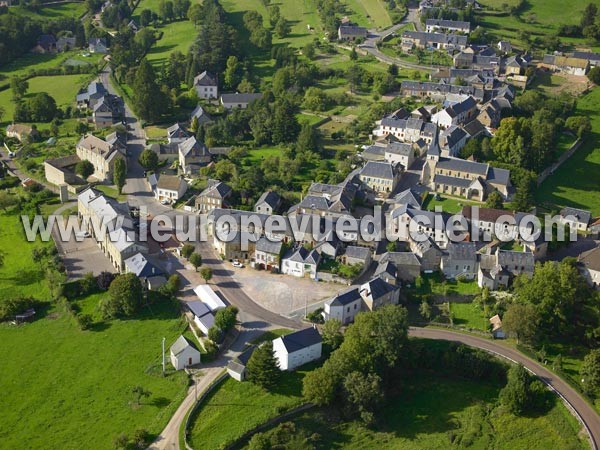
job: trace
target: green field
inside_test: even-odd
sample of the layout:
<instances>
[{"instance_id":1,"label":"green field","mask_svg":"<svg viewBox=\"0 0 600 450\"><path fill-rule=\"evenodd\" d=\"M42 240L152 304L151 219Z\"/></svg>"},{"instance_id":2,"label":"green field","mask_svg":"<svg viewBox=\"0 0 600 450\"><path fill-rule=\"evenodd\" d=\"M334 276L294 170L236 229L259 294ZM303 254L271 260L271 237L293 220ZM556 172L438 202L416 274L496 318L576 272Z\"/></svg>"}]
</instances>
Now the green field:
<instances>
[{"instance_id":1,"label":"green field","mask_svg":"<svg viewBox=\"0 0 600 450\"><path fill-rule=\"evenodd\" d=\"M134 320L99 322L90 330L82 332L69 315L48 302L48 289L30 255L33 247L43 245L25 242L18 215L0 214L0 247L5 257L5 264L0 270L0 300L18 296L32 296L42 302L36 321L18 327L5 323L0 324L0 357L5 363L0 381L0 388L5 394L0 397L2 448L80 449L85 448L111 449L114 437L123 432L131 435L137 428L145 428L155 435L161 431L186 391L187 379L184 373L170 374L165 378L160 376L161 340L163 336L171 343L183 329L183 323L175 309L169 304L154 304L151 311L147 308ZM103 294L94 294L74 302L83 313L90 314L98 320L96 305ZM136 384L151 392L150 397L143 399L140 406L133 405L132 389Z\"/></svg>"},{"instance_id":2,"label":"green field","mask_svg":"<svg viewBox=\"0 0 600 450\"><path fill-rule=\"evenodd\" d=\"M488 331L488 327L489 323L488 319L484 317L483 312L475 305L471 303L456 303L450 302L450 309L453 319L453 324L457 326L475 329L483 331Z\"/></svg>"},{"instance_id":3,"label":"green field","mask_svg":"<svg viewBox=\"0 0 600 450\"><path fill-rule=\"evenodd\" d=\"M440 206L443 212L454 214L460 212L464 206L477 205L481 206L482 204L480 202L470 201L458 198L448 197L441 195L439 200L436 199L434 194L429 194L423 203L423 209L427 210L434 211L436 206Z\"/></svg>"},{"instance_id":4,"label":"green field","mask_svg":"<svg viewBox=\"0 0 600 450\"><path fill-rule=\"evenodd\" d=\"M70 2L42 7L34 12L27 8L23 8L19 6L9 8L9 13L19 16L26 16L33 19L44 20L48 20L66 18L80 18L85 12L85 2Z\"/></svg>"},{"instance_id":5,"label":"green field","mask_svg":"<svg viewBox=\"0 0 600 450\"><path fill-rule=\"evenodd\" d=\"M179 51L185 55L196 38L197 31L191 21L185 20L183 21L173 22L160 28L160 30L163 34L162 38L151 48L147 55L148 60L156 67L161 67L168 59L171 52Z\"/></svg>"},{"instance_id":6,"label":"green field","mask_svg":"<svg viewBox=\"0 0 600 450\"><path fill-rule=\"evenodd\" d=\"M379 415L380 421L376 427L368 428L357 422L342 422L336 414L322 410L308 412L293 420L296 430L292 434L293 444L284 448L305 449L338 449L423 450L459 448L510 450L517 449L559 449L563 450L588 448L576 437L579 430L577 421L557 399L550 411L541 416L516 418L499 407L494 408L501 387L495 384L457 380L421 374L401 382L399 397L392 399Z\"/></svg>"},{"instance_id":7,"label":"green field","mask_svg":"<svg viewBox=\"0 0 600 450\"><path fill-rule=\"evenodd\" d=\"M53 54L39 54L29 53L24 55L7 65L0 67L0 81L12 76L26 76L32 71L61 67L67 60L71 59L92 64L97 64L104 55L98 54L92 54L89 56L82 56L82 52L78 50L73 50L68 52Z\"/></svg>"},{"instance_id":8,"label":"green field","mask_svg":"<svg viewBox=\"0 0 600 450\"><path fill-rule=\"evenodd\" d=\"M26 98L34 93L42 92L46 92L55 99L57 106L61 107L74 103L79 89L89 83L94 76L90 74L84 74L82 75L68 75L46 76L35 77L28 80L29 86L26 96ZM5 110L5 114L2 120L5 122L11 122L13 117L14 109L14 103L11 101L13 92L9 89L0 92L0 104Z\"/></svg>"},{"instance_id":9,"label":"green field","mask_svg":"<svg viewBox=\"0 0 600 450\"><path fill-rule=\"evenodd\" d=\"M600 179L598 175L600 168L600 113L598 109L600 102L600 88L596 88L587 94L581 97L578 101L576 114L589 117L592 122L592 132L582 147L536 190L536 201L543 203L548 203L559 206L571 206L591 210L594 217L600 215Z\"/></svg>"},{"instance_id":10,"label":"green field","mask_svg":"<svg viewBox=\"0 0 600 450\"><path fill-rule=\"evenodd\" d=\"M348 17L353 21L363 26L370 28L386 28L393 25L383 1L379 0L347 0L345 3L347 4L351 12Z\"/></svg>"},{"instance_id":11,"label":"green field","mask_svg":"<svg viewBox=\"0 0 600 450\"><path fill-rule=\"evenodd\" d=\"M591 2L587 0L575 0L566 5L562 0L529 0L518 16L514 16L502 13L502 4L515 5L518 0L483 0L480 2L484 8L478 15L478 23L486 29L495 39L509 39L513 45L517 45L521 48L526 48L525 43L520 40L518 36L520 30L528 30L533 36L552 35L556 34L560 25L565 24L579 24L585 6ZM561 38L561 41L587 46L585 39L569 38Z\"/></svg>"},{"instance_id":12,"label":"green field","mask_svg":"<svg viewBox=\"0 0 600 450\"><path fill-rule=\"evenodd\" d=\"M238 438L245 432L275 416L302 403L301 387L303 376L315 366L307 366L293 372L283 372L279 385L273 392L269 392L249 382L241 383L229 378L210 394L198 410L192 422L190 444L195 449L211 450L220 448L222 444Z\"/></svg>"}]
</instances>

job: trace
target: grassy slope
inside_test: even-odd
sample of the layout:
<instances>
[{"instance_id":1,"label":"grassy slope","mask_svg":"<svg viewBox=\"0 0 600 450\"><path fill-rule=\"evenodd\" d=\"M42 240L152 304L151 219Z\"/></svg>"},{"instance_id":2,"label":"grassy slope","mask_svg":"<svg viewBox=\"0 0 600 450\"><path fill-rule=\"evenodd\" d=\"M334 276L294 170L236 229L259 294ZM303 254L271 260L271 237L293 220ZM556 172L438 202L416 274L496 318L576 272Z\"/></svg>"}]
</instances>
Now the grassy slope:
<instances>
[{"instance_id":1,"label":"grassy slope","mask_svg":"<svg viewBox=\"0 0 600 450\"><path fill-rule=\"evenodd\" d=\"M600 178L598 174L600 170L600 113L597 108L600 103L600 88L596 88L578 100L577 114L589 117L592 121L593 131L591 136L579 150L536 190L536 200L540 202L549 202L560 206L567 205L591 210L593 215L600 215Z\"/></svg>"},{"instance_id":2,"label":"grassy slope","mask_svg":"<svg viewBox=\"0 0 600 450\"><path fill-rule=\"evenodd\" d=\"M483 316L483 312L476 306L471 303L451 303L450 306L453 317L453 321L454 325L486 331L488 330L489 321Z\"/></svg>"},{"instance_id":3,"label":"grassy slope","mask_svg":"<svg viewBox=\"0 0 600 450\"><path fill-rule=\"evenodd\" d=\"M40 8L36 13L28 9L20 7L10 7L10 14L21 16L27 16L34 19L43 20L47 20L74 17L72 18L77 18L81 16L85 13L85 3L83 2L76 3L77 2L67 3L53 5Z\"/></svg>"},{"instance_id":4,"label":"grassy slope","mask_svg":"<svg viewBox=\"0 0 600 450\"><path fill-rule=\"evenodd\" d=\"M172 343L182 329L181 320L171 307L153 306L152 314L145 312L139 320L117 321L101 325L94 331L80 331L72 319L53 310L47 302L46 307L39 310L40 317L35 322L17 328L7 324L0 324L0 359L6 362L0 381L0 390L7 394L0 396L1 423L0 434L3 448L79 449L86 448L110 449L115 436L122 432L130 434L137 428L145 428L157 434L166 423L186 390L184 374L169 375L166 379L159 376L160 348L162 336ZM18 216L0 215L0 247L5 254L5 266L0 269L0 300L19 295L33 296L44 301L48 298L48 290L30 259L31 249L38 244L25 243ZM137 410L128 405L132 399L131 388L138 384L153 393ZM101 294L97 294L77 302L84 313L93 314Z\"/></svg>"},{"instance_id":5,"label":"grassy slope","mask_svg":"<svg viewBox=\"0 0 600 450\"><path fill-rule=\"evenodd\" d=\"M89 74L81 75L42 76L32 78L28 80L29 88L27 92L27 96L34 93L41 92L46 92L54 98L58 106L64 106L74 103L76 95L80 88L89 82L94 75ZM0 104L5 110L5 114L2 120L5 122L11 122L14 111L14 104L11 100L13 92L9 89L0 92Z\"/></svg>"},{"instance_id":6,"label":"grassy slope","mask_svg":"<svg viewBox=\"0 0 600 450\"><path fill-rule=\"evenodd\" d=\"M209 450L219 448L220 444L239 437L245 432L262 423L279 413L278 408L288 409L302 403L301 394L302 379L308 369L301 369L294 372L284 372L279 389L272 393L265 391L253 384L248 382L241 383L229 378L216 390L210 395L195 417L191 430L191 437L190 442L193 448Z\"/></svg>"},{"instance_id":7,"label":"grassy slope","mask_svg":"<svg viewBox=\"0 0 600 450\"><path fill-rule=\"evenodd\" d=\"M330 417L323 413L308 413L295 420L296 430L306 434L319 433L317 448L328 449L334 448L355 449L373 448L410 450L459 448L486 449L544 449L549 448L572 449L586 448L577 439L577 423L562 404L557 403L546 415L534 418L526 417L516 418L498 409L486 418L485 409L498 398L499 389L497 385L423 376L418 379L412 379L394 403L386 407L382 413L382 425L374 429L368 429L356 422L339 424L330 422ZM461 442L450 443L452 437L462 438Z\"/></svg>"},{"instance_id":8,"label":"grassy slope","mask_svg":"<svg viewBox=\"0 0 600 450\"><path fill-rule=\"evenodd\" d=\"M173 22L160 28L163 33L162 38L152 47L147 56L149 61L158 68L169 59L169 54L175 51L179 51L185 55L196 38L197 32L192 22L185 20L183 21Z\"/></svg>"}]
</instances>

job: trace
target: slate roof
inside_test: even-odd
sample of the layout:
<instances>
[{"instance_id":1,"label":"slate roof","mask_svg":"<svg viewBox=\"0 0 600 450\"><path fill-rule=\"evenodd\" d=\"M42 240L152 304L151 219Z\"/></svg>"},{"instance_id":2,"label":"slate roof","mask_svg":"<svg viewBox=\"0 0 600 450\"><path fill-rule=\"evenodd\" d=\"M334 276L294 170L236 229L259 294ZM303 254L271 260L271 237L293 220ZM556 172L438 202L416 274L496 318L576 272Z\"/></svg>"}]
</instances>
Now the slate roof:
<instances>
[{"instance_id":1,"label":"slate roof","mask_svg":"<svg viewBox=\"0 0 600 450\"><path fill-rule=\"evenodd\" d=\"M339 293L327 302L331 306L345 306L359 300L362 300L362 297L361 297L357 287L353 287L341 293Z\"/></svg>"},{"instance_id":2,"label":"slate roof","mask_svg":"<svg viewBox=\"0 0 600 450\"><path fill-rule=\"evenodd\" d=\"M418 258L414 253L410 252L386 252L380 259L380 263L389 261L393 263L397 266L422 266Z\"/></svg>"},{"instance_id":3,"label":"slate roof","mask_svg":"<svg viewBox=\"0 0 600 450\"><path fill-rule=\"evenodd\" d=\"M448 255L452 261L467 260L475 260L477 251L475 243L467 242L462 242L456 243L450 242L447 247Z\"/></svg>"},{"instance_id":4,"label":"slate roof","mask_svg":"<svg viewBox=\"0 0 600 450\"><path fill-rule=\"evenodd\" d=\"M171 353L173 353L176 357L180 354L186 349L190 347L197 351L199 350L187 339L182 335L180 335L178 339L175 342L170 348Z\"/></svg>"},{"instance_id":5,"label":"slate roof","mask_svg":"<svg viewBox=\"0 0 600 450\"><path fill-rule=\"evenodd\" d=\"M179 176L162 174L158 179L157 188L173 191L178 191L182 183L186 183Z\"/></svg>"},{"instance_id":6,"label":"slate roof","mask_svg":"<svg viewBox=\"0 0 600 450\"><path fill-rule=\"evenodd\" d=\"M179 150L183 153L184 156L188 156L191 152L195 156L211 156L207 149L205 145L201 143L196 140L195 136L191 136L183 142L178 145Z\"/></svg>"},{"instance_id":7,"label":"slate roof","mask_svg":"<svg viewBox=\"0 0 600 450\"><path fill-rule=\"evenodd\" d=\"M361 293L367 290L366 295L370 294L373 300L382 297L391 292L397 289L397 287L386 282L379 277L375 277L360 287L360 291Z\"/></svg>"},{"instance_id":8,"label":"slate roof","mask_svg":"<svg viewBox=\"0 0 600 450\"><path fill-rule=\"evenodd\" d=\"M318 265L320 260L320 256L316 250L308 250L301 246L295 251L294 251L285 258L291 261L307 264Z\"/></svg>"},{"instance_id":9,"label":"slate roof","mask_svg":"<svg viewBox=\"0 0 600 450\"><path fill-rule=\"evenodd\" d=\"M510 184L510 171L506 169L497 168L490 166L487 179L488 182L498 184L504 185L506 186Z\"/></svg>"},{"instance_id":10,"label":"slate roof","mask_svg":"<svg viewBox=\"0 0 600 450\"><path fill-rule=\"evenodd\" d=\"M423 41L430 43L446 44L450 44L463 46L467 46L467 36L458 35L454 34L434 33L423 32L415 31L405 31L402 35L402 37Z\"/></svg>"},{"instance_id":11,"label":"slate roof","mask_svg":"<svg viewBox=\"0 0 600 450\"><path fill-rule=\"evenodd\" d=\"M456 126L450 126L442 132L441 136L441 140L449 147L453 147L454 146L463 139L467 137L467 133L461 128Z\"/></svg>"},{"instance_id":12,"label":"slate roof","mask_svg":"<svg viewBox=\"0 0 600 450\"><path fill-rule=\"evenodd\" d=\"M260 205L260 204L264 203L271 207L272 209L276 209L281 201L281 197L276 192L272 191L265 191L260 197L256 203L256 205Z\"/></svg>"},{"instance_id":13,"label":"slate roof","mask_svg":"<svg viewBox=\"0 0 600 450\"><path fill-rule=\"evenodd\" d=\"M437 168L455 171L466 172L479 175L486 176L488 172L489 167L487 164L470 161L458 158L440 158L435 168Z\"/></svg>"},{"instance_id":14,"label":"slate roof","mask_svg":"<svg viewBox=\"0 0 600 450\"><path fill-rule=\"evenodd\" d=\"M265 237L261 237L256 243L256 251L272 254L279 255L281 251L282 247L282 241L274 241L270 240Z\"/></svg>"},{"instance_id":15,"label":"slate roof","mask_svg":"<svg viewBox=\"0 0 600 450\"><path fill-rule=\"evenodd\" d=\"M360 173L361 176L376 178L392 180L394 179L394 168L392 164L387 162L372 161L368 161L362 169Z\"/></svg>"},{"instance_id":16,"label":"slate roof","mask_svg":"<svg viewBox=\"0 0 600 450\"><path fill-rule=\"evenodd\" d=\"M210 181L208 187L201 192L198 196L204 196L217 197L223 199L232 192L232 188L228 185L226 183L215 180L212 180L212 185Z\"/></svg>"},{"instance_id":17,"label":"slate roof","mask_svg":"<svg viewBox=\"0 0 600 450\"><path fill-rule=\"evenodd\" d=\"M586 210L579 209L570 207L566 207L561 210L560 214L563 218L570 215L575 217L578 221L580 223L588 224L591 219L591 212Z\"/></svg>"},{"instance_id":18,"label":"slate roof","mask_svg":"<svg viewBox=\"0 0 600 450\"><path fill-rule=\"evenodd\" d=\"M192 112L190 116L191 118L196 117L198 121L199 125L200 124L208 123L212 121L211 117L208 115L201 105L197 105L195 109Z\"/></svg>"},{"instance_id":19,"label":"slate roof","mask_svg":"<svg viewBox=\"0 0 600 450\"><path fill-rule=\"evenodd\" d=\"M578 262L584 266L589 270L596 271L600 271L600 247L595 247L597 248L592 249L581 254L578 259Z\"/></svg>"},{"instance_id":20,"label":"slate roof","mask_svg":"<svg viewBox=\"0 0 600 450\"><path fill-rule=\"evenodd\" d=\"M468 188L474 180L469 179L440 175L436 174L433 181L437 184L442 184L450 186L455 186L461 188Z\"/></svg>"},{"instance_id":21,"label":"slate roof","mask_svg":"<svg viewBox=\"0 0 600 450\"><path fill-rule=\"evenodd\" d=\"M343 25L339 27L339 33L343 36L366 36L367 34L367 29L363 27L352 25Z\"/></svg>"},{"instance_id":22,"label":"slate roof","mask_svg":"<svg viewBox=\"0 0 600 450\"><path fill-rule=\"evenodd\" d=\"M129 272L134 273L137 277L141 278L145 278L163 275L164 271L154 264L149 261L146 256L141 253L138 253L133 256L129 258L124 261L125 266L129 269Z\"/></svg>"},{"instance_id":23,"label":"slate roof","mask_svg":"<svg viewBox=\"0 0 600 450\"><path fill-rule=\"evenodd\" d=\"M206 314L210 314L211 312L208 306L204 303L198 300L194 301L186 302L185 304L190 311L197 317L202 317L206 315Z\"/></svg>"},{"instance_id":24,"label":"slate roof","mask_svg":"<svg viewBox=\"0 0 600 450\"><path fill-rule=\"evenodd\" d=\"M369 248L357 246L351 246L346 247L345 255L346 257L365 261L369 258L371 251Z\"/></svg>"},{"instance_id":25,"label":"slate roof","mask_svg":"<svg viewBox=\"0 0 600 450\"><path fill-rule=\"evenodd\" d=\"M600 53L589 52L575 51L573 53L573 57L581 59L585 59L591 61L600 61Z\"/></svg>"},{"instance_id":26,"label":"slate roof","mask_svg":"<svg viewBox=\"0 0 600 450\"><path fill-rule=\"evenodd\" d=\"M257 100L261 99L263 94L261 93L232 93L228 94L221 94L221 102L224 104L247 104Z\"/></svg>"},{"instance_id":27,"label":"slate roof","mask_svg":"<svg viewBox=\"0 0 600 450\"><path fill-rule=\"evenodd\" d=\"M396 155L406 156L410 156L414 151L411 145L407 143L396 143L394 142L389 144L385 149L385 153L388 153Z\"/></svg>"},{"instance_id":28,"label":"slate roof","mask_svg":"<svg viewBox=\"0 0 600 450\"><path fill-rule=\"evenodd\" d=\"M322 339L318 331L314 328L310 327L278 338L282 341L288 354L293 353L322 342Z\"/></svg>"},{"instance_id":29,"label":"slate roof","mask_svg":"<svg viewBox=\"0 0 600 450\"><path fill-rule=\"evenodd\" d=\"M194 85L197 86L217 86L217 81L215 76L211 73L207 71L205 71L195 77L194 80Z\"/></svg>"}]
</instances>

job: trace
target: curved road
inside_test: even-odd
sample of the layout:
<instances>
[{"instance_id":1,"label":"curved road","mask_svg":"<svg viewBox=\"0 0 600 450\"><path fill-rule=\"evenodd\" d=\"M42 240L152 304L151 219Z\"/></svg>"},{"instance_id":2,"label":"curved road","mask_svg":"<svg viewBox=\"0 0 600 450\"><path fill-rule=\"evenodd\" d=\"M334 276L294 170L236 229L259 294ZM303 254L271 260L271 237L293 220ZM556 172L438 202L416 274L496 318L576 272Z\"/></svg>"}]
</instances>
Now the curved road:
<instances>
[{"instance_id":1,"label":"curved road","mask_svg":"<svg viewBox=\"0 0 600 450\"><path fill-rule=\"evenodd\" d=\"M455 341L473 347L481 349L521 364L532 372L562 398L579 416L587 428L590 435L593 450L597 450L600 443L600 417L593 408L568 384L556 375L537 362L529 358L518 351L494 341L460 333L439 329L410 327L409 332L410 337Z\"/></svg>"}]
</instances>

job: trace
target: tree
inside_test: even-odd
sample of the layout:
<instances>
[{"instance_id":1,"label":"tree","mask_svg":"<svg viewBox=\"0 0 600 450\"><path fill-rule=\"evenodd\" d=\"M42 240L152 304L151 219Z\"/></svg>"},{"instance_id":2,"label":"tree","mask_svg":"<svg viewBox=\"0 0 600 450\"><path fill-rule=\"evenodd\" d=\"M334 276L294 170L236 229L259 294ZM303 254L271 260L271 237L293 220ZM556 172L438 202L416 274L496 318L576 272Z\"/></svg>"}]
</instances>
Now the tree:
<instances>
[{"instance_id":1,"label":"tree","mask_svg":"<svg viewBox=\"0 0 600 450\"><path fill-rule=\"evenodd\" d=\"M302 51L303 55L307 57L310 60L314 59L316 55L315 45L311 42L308 42L304 47Z\"/></svg>"},{"instance_id":2,"label":"tree","mask_svg":"<svg viewBox=\"0 0 600 450\"><path fill-rule=\"evenodd\" d=\"M148 9L143 9L140 14L140 24L142 27L146 27L151 24L152 20L152 11Z\"/></svg>"},{"instance_id":3,"label":"tree","mask_svg":"<svg viewBox=\"0 0 600 450\"><path fill-rule=\"evenodd\" d=\"M114 279L116 275L110 272L103 271L98 275L97 280L98 288L103 291L105 291L109 289L110 285Z\"/></svg>"},{"instance_id":4,"label":"tree","mask_svg":"<svg viewBox=\"0 0 600 450\"><path fill-rule=\"evenodd\" d=\"M371 373L366 375L357 371L348 374L345 378L343 384L344 391L346 392L346 398L353 410L357 411L363 422L368 425L374 423L374 412L383 399L383 394L381 386L381 380L378 375Z\"/></svg>"},{"instance_id":5,"label":"tree","mask_svg":"<svg viewBox=\"0 0 600 450\"><path fill-rule=\"evenodd\" d=\"M342 325L340 321L336 319L330 319L325 322L323 326L321 331L323 343L328 346L331 351L335 350L340 346L343 341L343 335L341 331L341 327Z\"/></svg>"},{"instance_id":6,"label":"tree","mask_svg":"<svg viewBox=\"0 0 600 450\"><path fill-rule=\"evenodd\" d=\"M583 385L586 391L591 394L600 387L600 349L592 349L585 357L580 370Z\"/></svg>"},{"instance_id":7,"label":"tree","mask_svg":"<svg viewBox=\"0 0 600 450\"><path fill-rule=\"evenodd\" d=\"M423 300L420 306L419 311L419 312L424 319L429 320L431 319L432 311L431 305L430 305L428 301L424 300Z\"/></svg>"},{"instance_id":8,"label":"tree","mask_svg":"<svg viewBox=\"0 0 600 450\"><path fill-rule=\"evenodd\" d=\"M355 61L358 59L358 55L355 47L352 47L352 49L350 53L350 60Z\"/></svg>"},{"instance_id":9,"label":"tree","mask_svg":"<svg viewBox=\"0 0 600 450\"><path fill-rule=\"evenodd\" d=\"M589 117L581 116L570 116L565 122L565 127L574 133L580 138L592 130L591 123Z\"/></svg>"},{"instance_id":10,"label":"tree","mask_svg":"<svg viewBox=\"0 0 600 450\"><path fill-rule=\"evenodd\" d=\"M500 398L501 402L509 411L515 415L520 415L527 411L535 401L531 386L534 379L521 364L510 367L508 374L508 378L506 386L500 392Z\"/></svg>"},{"instance_id":11,"label":"tree","mask_svg":"<svg viewBox=\"0 0 600 450\"><path fill-rule=\"evenodd\" d=\"M13 99L19 99L23 97L29 87L28 81L26 79L18 77L12 77L10 81L10 85L13 95Z\"/></svg>"},{"instance_id":12,"label":"tree","mask_svg":"<svg viewBox=\"0 0 600 450\"><path fill-rule=\"evenodd\" d=\"M600 66L596 66L598 67L594 67L588 72L587 76L589 80L595 84L600 85Z\"/></svg>"},{"instance_id":13,"label":"tree","mask_svg":"<svg viewBox=\"0 0 600 450\"><path fill-rule=\"evenodd\" d=\"M213 273L212 269L209 267L204 267L200 270L200 274L203 279L204 279L205 283L207 283L212 279Z\"/></svg>"},{"instance_id":14,"label":"tree","mask_svg":"<svg viewBox=\"0 0 600 450\"><path fill-rule=\"evenodd\" d=\"M0 120L1 122L6 112L6 109L2 106L0 106Z\"/></svg>"},{"instance_id":15,"label":"tree","mask_svg":"<svg viewBox=\"0 0 600 450\"><path fill-rule=\"evenodd\" d=\"M498 191L494 191L489 194L485 204L486 209L487 208L498 209L503 209L503 199L501 195Z\"/></svg>"},{"instance_id":16,"label":"tree","mask_svg":"<svg viewBox=\"0 0 600 450\"><path fill-rule=\"evenodd\" d=\"M257 348L255 349L246 366L248 381L258 385L264 389L268 390L276 386L281 376L281 372L278 366L274 353L271 340L263 343Z\"/></svg>"},{"instance_id":17,"label":"tree","mask_svg":"<svg viewBox=\"0 0 600 450\"><path fill-rule=\"evenodd\" d=\"M190 6L190 7L187 12L187 15L188 19L194 23L194 26L197 26L201 20L203 16L202 5L198 4L199 3L195 3Z\"/></svg>"},{"instance_id":18,"label":"tree","mask_svg":"<svg viewBox=\"0 0 600 450\"><path fill-rule=\"evenodd\" d=\"M189 262L194 266L196 273L198 270L198 266L199 268L202 264L202 258L200 254L195 252L194 252L190 255L189 260Z\"/></svg>"},{"instance_id":19,"label":"tree","mask_svg":"<svg viewBox=\"0 0 600 450\"><path fill-rule=\"evenodd\" d=\"M275 34L280 38L284 38L290 33L291 29L289 22L283 17L280 17L275 26L274 31L275 29Z\"/></svg>"},{"instance_id":20,"label":"tree","mask_svg":"<svg viewBox=\"0 0 600 450\"><path fill-rule=\"evenodd\" d=\"M388 73L395 77L398 76L399 72L399 69L397 65L395 64L391 64L388 68Z\"/></svg>"},{"instance_id":21,"label":"tree","mask_svg":"<svg viewBox=\"0 0 600 450\"><path fill-rule=\"evenodd\" d=\"M157 78L153 68L148 60L144 57L136 71L132 88L133 92L133 106L138 116L144 120L152 122L159 120L162 114L169 107L169 100L161 90L157 82Z\"/></svg>"},{"instance_id":22,"label":"tree","mask_svg":"<svg viewBox=\"0 0 600 450\"><path fill-rule=\"evenodd\" d=\"M8 191L4 190L0 190L0 208L5 212L6 212L8 208L13 206L17 204L19 199L15 196L11 195Z\"/></svg>"},{"instance_id":23,"label":"tree","mask_svg":"<svg viewBox=\"0 0 600 450\"><path fill-rule=\"evenodd\" d=\"M226 68L224 74L224 81L225 85L231 89L235 89L236 86L240 83L241 79L241 64L236 56L229 56L226 63Z\"/></svg>"},{"instance_id":24,"label":"tree","mask_svg":"<svg viewBox=\"0 0 600 450\"><path fill-rule=\"evenodd\" d=\"M57 110L56 102L55 99L45 92L40 92L33 95L27 102L27 109L30 121L35 122L49 122L55 117Z\"/></svg>"},{"instance_id":25,"label":"tree","mask_svg":"<svg viewBox=\"0 0 600 450\"><path fill-rule=\"evenodd\" d=\"M68 277L64 273L52 268L48 268L46 272L46 281L52 300L58 300L62 296L64 289L64 283L66 283Z\"/></svg>"},{"instance_id":26,"label":"tree","mask_svg":"<svg viewBox=\"0 0 600 450\"><path fill-rule=\"evenodd\" d=\"M135 448L139 449L143 449L147 448L152 441L152 437L149 432L145 429L138 429L134 431L132 438L132 442Z\"/></svg>"},{"instance_id":27,"label":"tree","mask_svg":"<svg viewBox=\"0 0 600 450\"><path fill-rule=\"evenodd\" d=\"M319 150L319 131L314 127L308 123L303 123L299 134L297 140L297 150L301 152L315 152Z\"/></svg>"},{"instance_id":28,"label":"tree","mask_svg":"<svg viewBox=\"0 0 600 450\"><path fill-rule=\"evenodd\" d=\"M142 166L143 167L148 170L155 170L158 165L159 161L158 156L155 152L150 149L146 149L142 151L139 157L139 161Z\"/></svg>"},{"instance_id":29,"label":"tree","mask_svg":"<svg viewBox=\"0 0 600 450\"><path fill-rule=\"evenodd\" d=\"M237 322L237 317L238 309L234 306L226 306L228 307L218 310L215 314L215 319L214 324L220 329L226 332L230 330L234 327Z\"/></svg>"},{"instance_id":30,"label":"tree","mask_svg":"<svg viewBox=\"0 0 600 450\"><path fill-rule=\"evenodd\" d=\"M143 398L147 398L151 395L151 391L147 390L141 386L137 385L132 388L132 393L134 397L134 404L138 407L141 403L141 399Z\"/></svg>"},{"instance_id":31,"label":"tree","mask_svg":"<svg viewBox=\"0 0 600 450\"><path fill-rule=\"evenodd\" d=\"M169 277L166 284L162 286L162 292L166 294L166 295L170 295L172 296L174 295L180 290L181 286L181 280L179 276L180 275L174 274Z\"/></svg>"},{"instance_id":32,"label":"tree","mask_svg":"<svg viewBox=\"0 0 600 450\"><path fill-rule=\"evenodd\" d=\"M90 161L86 160L82 160L77 163L75 167L75 172L85 180L89 177L94 173L94 167L92 163Z\"/></svg>"},{"instance_id":33,"label":"tree","mask_svg":"<svg viewBox=\"0 0 600 450\"><path fill-rule=\"evenodd\" d=\"M187 243L186 245L185 243L181 249L181 254L184 258L189 259L192 253L194 253L195 248L193 244L191 244Z\"/></svg>"},{"instance_id":34,"label":"tree","mask_svg":"<svg viewBox=\"0 0 600 450\"><path fill-rule=\"evenodd\" d=\"M510 335L516 337L517 342L521 341L524 343L531 343L535 340L536 336L539 319L539 315L534 305L528 304L514 303L509 306L502 319L502 324L505 331Z\"/></svg>"},{"instance_id":35,"label":"tree","mask_svg":"<svg viewBox=\"0 0 600 450\"><path fill-rule=\"evenodd\" d=\"M85 134L88 130L88 126L86 122L77 122L75 129L76 133L79 134Z\"/></svg>"},{"instance_id":36,"label":"tree","mask_svg":"<svg viewBox=\"0 0 600 450\"><path fill-rule=\"evenodd\" d=\"M130 316L134 314L142 304L142 286L138 277L131 272L126 274L118 275L112 282L108 290L109 296L101 303L100 307L102 314L105 318L114 318L120 316Z\"/></svg>"},{"instance_id":37,"label":"tree","mask_svg":"<svg viewBox=\"0 0 600 450\"><path fill-rule=\"evenodd\" d=\"M122 193L122 190L126 182L126 178L127 170L125 160L122 158L116 158L114 165L113 177L113 181L117 188L119 195Z\"/></svg>"}]
</instances>

